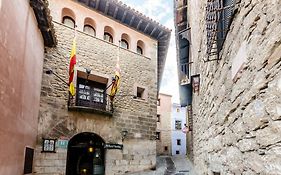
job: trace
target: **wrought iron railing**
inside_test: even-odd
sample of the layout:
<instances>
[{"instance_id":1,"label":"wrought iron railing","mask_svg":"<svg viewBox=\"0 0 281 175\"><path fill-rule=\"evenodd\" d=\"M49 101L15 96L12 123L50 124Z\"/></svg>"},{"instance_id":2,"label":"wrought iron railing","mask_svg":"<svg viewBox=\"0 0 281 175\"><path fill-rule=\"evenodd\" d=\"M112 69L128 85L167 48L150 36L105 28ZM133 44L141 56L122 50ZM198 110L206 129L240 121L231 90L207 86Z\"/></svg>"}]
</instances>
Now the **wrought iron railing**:
<instances>
[{"instance_id":1,"label":"wrought iron railing","mask_svg":"<svg viewBox=\"0 0 281 175\"><path fill-rule=\"evenodd\" d=\"M99 113L112 115L113 111L113 104L109 97L110 97L108 94L104 93L104 97L102 101L100 102L95 101L91 99L87 100L82 100L78 98L79 93L74 96L69 95L69 99L68 108L71 110L76 110L89 112L94 113ZM92 95L91 98L94 98Z\"/></svg>"}]
</instances>

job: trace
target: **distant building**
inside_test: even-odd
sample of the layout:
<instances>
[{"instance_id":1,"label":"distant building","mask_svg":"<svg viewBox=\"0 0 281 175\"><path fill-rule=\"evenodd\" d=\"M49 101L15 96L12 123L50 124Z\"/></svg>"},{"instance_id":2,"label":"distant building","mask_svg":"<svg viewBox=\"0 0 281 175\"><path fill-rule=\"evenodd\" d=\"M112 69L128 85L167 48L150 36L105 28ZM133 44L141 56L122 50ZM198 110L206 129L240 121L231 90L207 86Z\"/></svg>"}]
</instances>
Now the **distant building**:
<instances>
[{"instance_id":1,"label":"distant building","mask_svg":"<svg viewBox=\"0 0 281 175\"><path fill-rule=\"evenodd\" d=\"M182 107L186 107L187 121L186 125L189 130L186 134L187 146L187 154L190 159L193 159L193 133L192 129L193 127L192 104L192 78L196 74L192 74L191 69L192 63L192 56L190 46L191 42L190 25L188 20L187 11L189 5L188 0L174 0L175 24L175 34L177 53L178 76L179 80L180 104Z\"/></svg>"},{"instance_id":2,"label":"distant building","mask_svg":"<svg viewBox=\"0 0 281 175\"><path fill-rule=\"evenodd\" d=\"M48 14L48 8L44 1L37 1L33 0L27 1L20 1L0 0L0 18L1 22L0 29L0 50L1 54L0 59L0 140L1 144L0 149L0 175L13 175L28 174L33 172L33 158L37 134L41 84L44 55L44 49L47 47L53 47L56 43L50 17Z\"/></svg>"},{"instance_id":3,"label":"distant building","mask_svg":"<svg viewBox=\"0 0 281 175\"><path fill-rule=\"evenodd\" d=\"M172 128L171 132L172 146L172 155L186 155L186 133L183 132L185 128L186 122L186 107L182 107L178 104L173 103L172 108L171 128Z\"/></svg>"},{"instance_id":4,"label":"distant building","mask_svg":"<svg viewBox=\"0 0 281 175\"><path fill-rule=\"evenodd\" d=\"M157 142L156 143L156 149L157 155L171 155L172 151L171 145L171 132L172 130L171 125L172 105L172 100L171 102L172 97L171 95L165 94L160 93L158 98L157 105L157 121L156 138Z\"/></svg>"},{"instance_id":5,"label":"distant building","mask_svg":"<svg viewBox=\"0 0 281 175\"><path fill-rule=\"evenodd\" d=\"M63 174L67 175L86 174L105 174L109 175L120 174L148 169L154 169L156 165L156 107L158 90L168 48L171 31L158 23L148 18L118 1L104 0L49 0L49 6L58 42L57 47L45 50L44 69L42 80L39 118L38 135L36 144L35 163L34 171L39 174ZM63 80L68 80L68 71L70 52L75 33L74 26L77 26L77 43L76 54L77 62L74 73L74 82L76 90L75 96L69 96L68 86ZM112 103L109 98L110 88L115 71L118 54L120 59L121 77L120 89ZM118 47L120 41L121 48Z\"/></svg>"}]
</instances>

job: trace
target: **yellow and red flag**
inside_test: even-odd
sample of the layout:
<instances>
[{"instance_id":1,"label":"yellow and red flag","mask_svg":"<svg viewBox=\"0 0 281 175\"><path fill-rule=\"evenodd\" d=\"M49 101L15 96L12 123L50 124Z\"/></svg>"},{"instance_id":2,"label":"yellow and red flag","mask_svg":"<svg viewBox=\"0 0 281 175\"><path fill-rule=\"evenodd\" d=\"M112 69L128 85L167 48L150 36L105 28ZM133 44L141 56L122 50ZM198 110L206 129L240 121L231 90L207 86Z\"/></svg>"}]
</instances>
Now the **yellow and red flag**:
<instances>
[{"instance_id":1,"label":"yellow and red flag","mask_svg":"<svg viewBox=\"0 0 281 175\"><path fill-rule=\"evenodd\" d=\"M69 71L69 91L72 96L76 95L75 94L75 89L73 81L74 74L74 70L76 62L76 35L73 40L73 42L71 52L70 58Z\"/></svg>"},{"instance_id":2,"label":"yellow and red flag","mask_svg":"<svg viewBox=\"0 0 281 175\"><path fill-rule=\"evenodd\" d=\"M114 81L112 81L112 85L110 94L109 97L110 95L110 100L113 101L115 96L119 89L120 84L121 72L119 62L119 51L120 47L118 45L118 53L116 67ZM119 44L120 46L120 43Z\"/></svg>"},{"instance_id":3,"label":"yellow and red flag","mask_svg":"<svg viewBox=\"0 0 281 175\"><path fill-rule=\"evenodd\" d=\"M112 84L110 95L110 99L112 102L116 94L119 89L120 83L120 70L119 63L117 63L116 68L114 80Z\"/></svg>"}]
</instances>

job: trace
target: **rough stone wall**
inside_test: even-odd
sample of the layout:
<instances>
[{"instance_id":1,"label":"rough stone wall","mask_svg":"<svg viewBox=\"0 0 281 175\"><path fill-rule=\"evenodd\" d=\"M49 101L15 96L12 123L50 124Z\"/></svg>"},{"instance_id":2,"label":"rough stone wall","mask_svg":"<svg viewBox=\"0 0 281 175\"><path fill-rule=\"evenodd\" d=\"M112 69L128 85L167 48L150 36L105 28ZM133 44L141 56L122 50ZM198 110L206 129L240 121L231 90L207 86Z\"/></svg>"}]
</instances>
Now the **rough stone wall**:
<instances>
[{"instance_id":1,"label":"rough stone wall","mask_svg":"<svg viewBox=\"0 0 281 175\"><path fill-rule=\"evenodd\" d=\"M219 172L222 174L281 174L281 120L281 75L280 71L281 63L281 25L280 20L281 10L280 8L281 2L277 0L242 0L239 4L237 13L235 15L220 55L221 60L204 63L202 59L206 57L206 40L205 11L206 1L190 1L189 6L189 15L192 37L191 45L193 62L192 67L192 73L201 75L200 95L193 95L194 133L194 164L199 174L212 174L212 172ZM237 75L237 81L232 78L233 74L233 69L236 63L241 57L245 57L244 65L241 70Z\"/></svg>"},{"instance_id":2,"label":"rough stone wall","mask_svg":"<svg viewBox=\"0 0 281 175\"><path fill-rule=\"evenodd\" d=\"M157 155L171 155L172 151L171 134L172 130L171 125L172 111L172 104L171 100L172 96L165 94L159 94L160 104L161 105L157 106L157 114L161 115L160 116L160 122L157 122L157 131L160 132L160 140L157 140L157 145L156 143L157 151ZM165 150L165 148L166 147L169 149Z\"/></svg>"},{"instance_id":3,"label":"rough stone wall","mask_svg":"<svg viewBox=\"0 0 281 175\"><path fill-rule=\"evenodd\" d=\"M157 47L155 44L154 53L150 53L156 57L148 58L124 49L120 49L121 84L119 93L125 96L116 96L114 103L114 112L112 117L90 113L75 111L68 111L67 107L68 95L68 88L64 83L54 76L45 74L43 76L39 120L38 137L36 157L35 165L37 174L65 174L66 151L61 151L57 154L40 153L42 148L41 143L42 138L67 138L69 139L78 133L85 132L92 132L98 134L104 139L106 143L117 143L125 145L123 150L107 150L106 155L106 174L122 174L129 171L138 171L155 167L156 157L156 143L155 139L156 123L156 108L157 92L156 65ZM112 77L114 73L117 56L117 46L81 32L77 32L77 67L84 68L90 68L92 71ZM67 27L61 24L55 23L55 26L58 42L57 48L47 50L44 62L44 70L50 68L66 81L68 78L68 73L69 57L74 34L74 30ZM147 88L148 96L147 101L143 100L133 99L132 95L134 91L135 82ZM121 130L128 130L128 135L122 143ZM46 163L47 159L53 159L57 161ZM64 160L62 163L56 164L60 160ZM136 166L139 162L142 166Z\"/></svg>"}]
</instances>

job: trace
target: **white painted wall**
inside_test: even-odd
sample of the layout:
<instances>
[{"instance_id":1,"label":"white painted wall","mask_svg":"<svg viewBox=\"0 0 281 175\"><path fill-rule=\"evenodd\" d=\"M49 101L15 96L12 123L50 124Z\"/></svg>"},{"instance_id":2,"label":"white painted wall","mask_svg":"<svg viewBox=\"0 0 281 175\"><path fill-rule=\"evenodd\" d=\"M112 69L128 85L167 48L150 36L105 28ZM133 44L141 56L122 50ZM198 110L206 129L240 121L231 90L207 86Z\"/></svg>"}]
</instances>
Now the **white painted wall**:
<instances>
[{"instance_id":1,"label":"white painted wall","mask_svg":"<svg viewBox=\"0 0 281 175\"><path fill-rule=\"evenodd\" d=\"M186 108L184 107L180 107L180 105L178 104L173 104L172 107L172 118L171 122L172 132L171 136L172 142L172 155L177 155L175 151L179 151L179 155L185 155L186 153L186 134L182 132L182 128L186 127L183 125L186 124ZM176 120L180 120L181 122L181 130L176 130L175 127L175 122ZM181 141L181 145L177 145L177 139L180 139ZM178 108L178 112L177 110Z\"/></svg>"}]
</instances>

